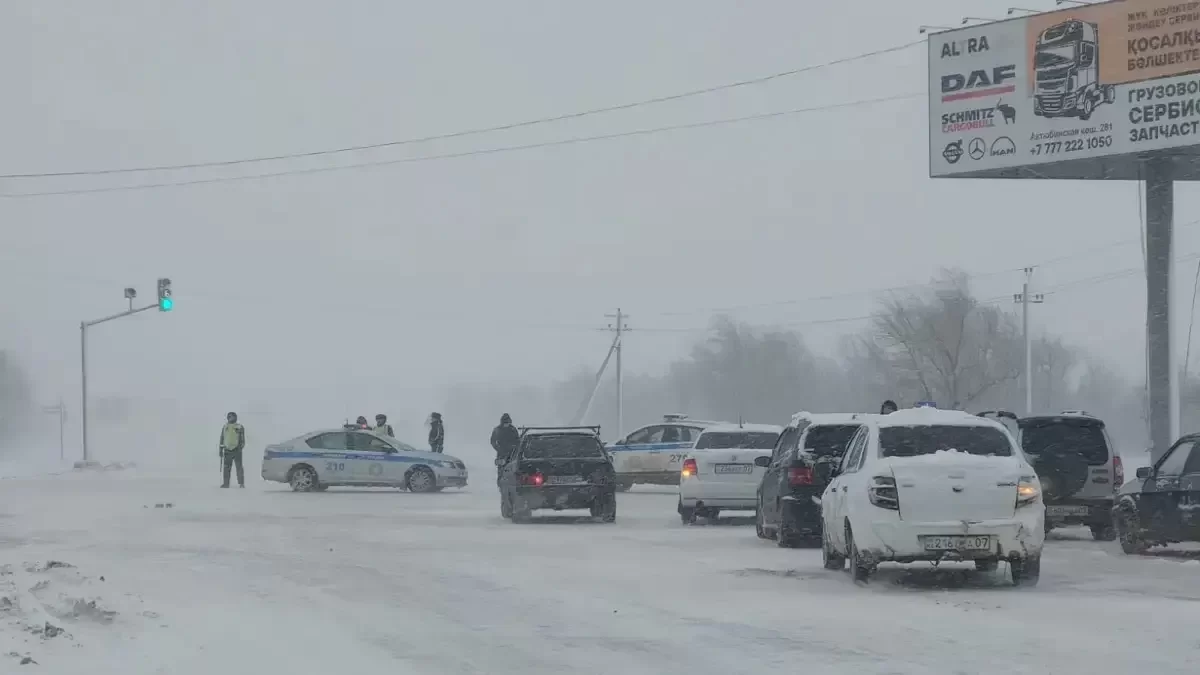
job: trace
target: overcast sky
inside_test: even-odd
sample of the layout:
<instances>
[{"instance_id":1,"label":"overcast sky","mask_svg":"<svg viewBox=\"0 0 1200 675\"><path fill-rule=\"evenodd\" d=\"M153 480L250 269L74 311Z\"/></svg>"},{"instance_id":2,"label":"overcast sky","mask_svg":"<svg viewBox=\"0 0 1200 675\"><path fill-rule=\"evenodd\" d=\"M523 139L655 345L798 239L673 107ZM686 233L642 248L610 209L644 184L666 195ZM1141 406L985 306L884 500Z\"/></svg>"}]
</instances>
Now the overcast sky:
<instances>
[{"instance_id":1,"label":"overcast sky","mask_svg":"<svg viewBox=\"0 0 1200 675\"><path fill-rule=\"evenodd\" d=\"M926 100L920 97L758 121L540 149L267 179L93 194L0 199L0 343L26 358L43 398L78 396L78 321L122 310L126 284L152 302L156 277L173 278L178 309L96 327L91 341L94 391L163 396L221 409L272 395L374 402L387 395L438 401L446 384L514 378L537 382L598 364L607 346L604 315L622 306L638 329L626 342L627 367L651 372L684 352L717 309L733 307L748 322L795 326L822 350L865 322L828 320L859 317L873 309L871 290L929 280L940 266L971 271L980 298L1003 297L1020 290L1020 267L1055 259L1036 273L1043 290L1139 266L1137 185L929 179ZM9 0L0 5L5 106L0 107L0 173L64 171L225 160L413 138L572 112L713 85L917 41L919 24L957 25L963 15L1001 18L1012 0L827 2L682 0L541 1L223 0ZM925 92L926 51L917 48L701 97L513 131L323 158L180 172L3 182L5 194L216 177L464 151ZM1063 288L1034 311L1037 326L1082 344L1138 378L1143 364L1144 282L1136 274ZM1179 256L1200 250L1194 190L1180 185L1176 210ZM1178 270L1187 308L1195 262Z\"/></svg>"}]
</instances>

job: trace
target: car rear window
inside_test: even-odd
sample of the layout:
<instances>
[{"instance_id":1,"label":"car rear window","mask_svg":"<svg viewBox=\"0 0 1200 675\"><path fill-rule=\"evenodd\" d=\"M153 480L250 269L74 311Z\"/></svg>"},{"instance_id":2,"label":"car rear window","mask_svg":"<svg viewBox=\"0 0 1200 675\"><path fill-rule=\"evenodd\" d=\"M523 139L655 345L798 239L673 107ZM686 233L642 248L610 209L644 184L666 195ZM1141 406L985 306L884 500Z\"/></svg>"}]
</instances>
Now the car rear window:
<instances>
[{"instance_id":1,"label":"car rear window","mask_svg":"<svg viewBox=\"0 0 1200 675\"><path fill-rule=\"evenodd\" d=\"M911 457L931 454L943 450L954 450L980 456L1012 456L1012 449L1008 434L998 429L988 426L930 425L913 426L889 426L880 429L879 438L882 457Z\"/></svg>"},{"instance_id":2,"label":"car rear window","mask_svg":"<svg viewBox=\"0 0 1200 675\"><path fill-rule=\"evenodd\" d=\"M1024 452L1031 455L1054 455L1075 454L1091 465L1101 465L1107 462L1110 454L1103 423L1097 420L1083 419L1057 418L1046 420L1030 420L1021 422L1021 445Z\"/></svg>"},{"instance_id":3,"label":"car rear window","mask_svg":"<svg viewBox=\"0 0 1200 675\"><path fill-rule=\"evenodd\" d=\"M595 458L603 457L602 445L595 437L580 435L539 435L525 438L522 456L529 459Z\"/></svg>"},{"instance_id":4,"label":"car rear window","mask_svg":"<svg viewBox=\"0 0 1200 675\"><path fill-rule=\"evenodd\" d=\"M843 455L848 444L860 427L856 425L821 425L810 427L804 441L804 450L818 456L827 457L839 457Z\"/></svg>"},{"instance_id":5,"label":"car rear window","mask_svg":"<svg viewBox=\"0 0 1200 675\"><path fill-rule=\"evenodd\" d=\"M709 432L701 435L695 447L697 449L755 449L770 450L774 448L779 434L772 432Z\"/></svg>"}]
</instances>

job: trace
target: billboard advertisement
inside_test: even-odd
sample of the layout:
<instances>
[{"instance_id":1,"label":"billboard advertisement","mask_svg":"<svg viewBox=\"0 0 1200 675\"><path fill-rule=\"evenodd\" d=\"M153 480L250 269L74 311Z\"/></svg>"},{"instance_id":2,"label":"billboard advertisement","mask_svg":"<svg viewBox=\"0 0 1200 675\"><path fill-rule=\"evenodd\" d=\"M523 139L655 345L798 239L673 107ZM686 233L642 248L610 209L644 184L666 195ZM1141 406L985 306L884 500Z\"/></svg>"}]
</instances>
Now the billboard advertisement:
<instances>
[{"instance_id":1,"label":"billboard advertisement","mask_svg":"<svg viewBox=\"0 0 1200 675\"><path fill-rule=\"evenodd\" d=\"M1200 145L1200 1L1116 0L935 34L929 38L930 88L930 175L951 176Z\"/></svg>"}]
</instances>

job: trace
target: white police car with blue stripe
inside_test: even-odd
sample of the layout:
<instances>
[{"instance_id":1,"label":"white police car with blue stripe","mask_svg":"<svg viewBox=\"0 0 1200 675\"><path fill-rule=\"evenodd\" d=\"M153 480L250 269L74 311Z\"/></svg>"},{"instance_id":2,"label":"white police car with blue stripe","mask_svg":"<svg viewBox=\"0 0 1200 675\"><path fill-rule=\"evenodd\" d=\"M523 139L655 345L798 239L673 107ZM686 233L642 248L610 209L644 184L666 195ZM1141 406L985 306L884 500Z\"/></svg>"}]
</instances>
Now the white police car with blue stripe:
<instances>
[{"instance_id":1,"label":"white police car with blue stripe","mask_svg":"<svg viewBox=\"0 0 1200 675\"><path fill-rule=\"evenodd\" d=\"M446 454L421 451L394 438L380 435L349 425L344 428L314 431L284 442L267 446L264 452L261 476L264 480L289 484L293 490L300 492L322 491L331 486L382 487L406 488L414 493L435 492L448 487L464 487L467 483L467 469L460 459Z\"/></svg>"},{"instance_id":2,"label":"white police car with blue stripe","mask_svg":"<svg viewBox=\"0 0 1200 675\"><path fill-rule=\"evenodd\" d=\"M617 476L619 490L626 491L636 484L678 485L680 481L680 471L682 462L704 429L712 425L729 423L703 420L693 420L683 414L668 414L663 416L663 422L642 427L606 447L612 457Z\"/></svg>"}]
</instances>

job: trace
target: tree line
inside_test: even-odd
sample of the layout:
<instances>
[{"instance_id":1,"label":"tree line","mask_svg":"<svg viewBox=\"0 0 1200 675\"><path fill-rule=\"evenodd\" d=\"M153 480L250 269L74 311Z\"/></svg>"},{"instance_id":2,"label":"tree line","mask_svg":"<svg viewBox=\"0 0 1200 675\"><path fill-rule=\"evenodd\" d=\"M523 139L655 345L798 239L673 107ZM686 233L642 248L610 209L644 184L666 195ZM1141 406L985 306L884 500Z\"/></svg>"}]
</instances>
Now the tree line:
<instances>
[{"instance_id":1,"label":"tree line","mask_svg":"<svg viewBox=\"0 0 1200 675\"><path fill-rule=\"evenodd\" d=\"M903 407L930 400L940 407L976 411L1001 409L1024 413L1024 344L1019 318L1012 311L974 297L966 273L952 270L942 272L927 289L884 297L862 331L843 337L835 357L820 356L807 347L800 332L745 325L727 316L714 317L709 335L661 373L624 376L624 431L659 420L663 413L682 412L696 418L785 424L794 412L877 411L884 400L893 399ZM1116 444L1135 452L1147 448L1143 385L1126 380L1096 356L1053 336L1038 336L1032 346L1034 412L1040 414L1082 409L1105 419ZM462 386L451 388L445 407L447 418L467 425L469 434L483 434L501 410L512 413L519 423L563 424L572 422L595 383L594 373L581 370L547 386L490 387ZM615 383L607 375L585 423L602 425L609 441L616 437ZM1200 418L1200 381L1188 380L1183 387L1183 427Z\"/></svg>"}]
</instances>

